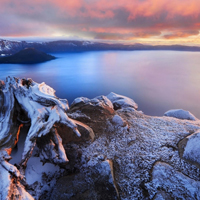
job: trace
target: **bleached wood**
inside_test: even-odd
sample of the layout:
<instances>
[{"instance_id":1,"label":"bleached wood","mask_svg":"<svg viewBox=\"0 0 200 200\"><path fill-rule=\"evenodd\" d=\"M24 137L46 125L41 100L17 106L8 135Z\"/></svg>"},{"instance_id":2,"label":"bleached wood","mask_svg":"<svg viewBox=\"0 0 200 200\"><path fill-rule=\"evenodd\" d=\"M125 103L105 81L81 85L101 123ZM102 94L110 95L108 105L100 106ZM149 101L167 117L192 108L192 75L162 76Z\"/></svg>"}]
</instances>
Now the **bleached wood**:
<instances>
[{"instance_id":1,"label":"bleached wood","mask_svg":"<svg viewBox=\"0 0 200 200\"><path fill-rule=\"evenodd\" d=\"M80 137L81 135L77 128L78 125L84 128L92 134L94 133L89 127L71 119L67 116L67 111L69 108L67 100L56 97L54 89L43 83L39 84L29 79L22 79L7 77L5 83L1 81L0 88L0 166L10 174L12 178L19 180L23 179L22 172L26 167L27 162L31 155L38 138L44 137L50 133L49 139L50 138L42 148L41 157L43 157L45 162L47 160L56 164L66 164L68 160L62 143L62 139L57 132L55 128L55 123L57 127L60 123L61 124L73 130L76 135ZM20 171L14 166L7 162L11 159L10 154L13 148L18 141L18 136L23 123L25 124L30 122L30 127L27 134L22 155L22 159L19 166L20 167ZM5 189L5 193L9 194L10 190L9 186L1 185L0 182L0 187ZM0 174L3 178L3 170ZM11 182L10 176L7 182Z\"/></svg>"}]
</instances>

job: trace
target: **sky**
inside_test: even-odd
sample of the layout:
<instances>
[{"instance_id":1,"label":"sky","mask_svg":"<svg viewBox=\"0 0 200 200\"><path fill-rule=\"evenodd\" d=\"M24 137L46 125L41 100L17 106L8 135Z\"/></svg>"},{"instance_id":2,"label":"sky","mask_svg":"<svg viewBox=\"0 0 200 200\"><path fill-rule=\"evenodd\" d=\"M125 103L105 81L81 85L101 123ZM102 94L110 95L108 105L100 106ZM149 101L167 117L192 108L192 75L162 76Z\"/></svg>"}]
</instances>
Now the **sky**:
<instances>
[{"instance_id":1,"label":"sky","mask_svg":"<svg viewBox=\"0 0 200 200\"><path fill-rule=\"evenodd\" d=\"M99 41L131 43L162 44L179 44L196 45L200 46L200 37L199 33L200 27L200 0L0 0L0 38L21 38L32 39L36 38L49 39L54 38L59 39L101 40Z\"/></svg>"}]
</instances>

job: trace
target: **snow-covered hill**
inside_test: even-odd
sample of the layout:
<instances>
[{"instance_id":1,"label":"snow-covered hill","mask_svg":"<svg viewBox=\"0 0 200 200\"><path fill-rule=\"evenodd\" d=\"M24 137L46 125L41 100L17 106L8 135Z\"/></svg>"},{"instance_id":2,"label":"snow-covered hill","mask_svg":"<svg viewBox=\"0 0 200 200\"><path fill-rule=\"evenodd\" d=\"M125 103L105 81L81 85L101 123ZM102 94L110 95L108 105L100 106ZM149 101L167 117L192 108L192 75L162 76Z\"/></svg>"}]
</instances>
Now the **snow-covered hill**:
<instances>
[{"instance_id":1,"label":"snow-covered hill","mask_svg":"<svg viewBox=\"0 0 200 200\"><path fill-rule=\"evenodd\" d=\"M68 40L70 41L64 40L57 41L41 42L34 42L18 41L4 40L0 40L0 55L5 54L5 55L9 54L13 54L25 48L34 48L40 51L42 51L46 53L51 53L72 52L92 51L107 50L168 50L189 51L200 51L200 47L194 46L171 45L167 46L163 45L159 45L155 46L151 45L145 45L136 43L136 44L127 45L118 43L111 44L111 43L96 42L86 41L82 41L74 40L75 41Z\"/></svg>"}]
</instances>

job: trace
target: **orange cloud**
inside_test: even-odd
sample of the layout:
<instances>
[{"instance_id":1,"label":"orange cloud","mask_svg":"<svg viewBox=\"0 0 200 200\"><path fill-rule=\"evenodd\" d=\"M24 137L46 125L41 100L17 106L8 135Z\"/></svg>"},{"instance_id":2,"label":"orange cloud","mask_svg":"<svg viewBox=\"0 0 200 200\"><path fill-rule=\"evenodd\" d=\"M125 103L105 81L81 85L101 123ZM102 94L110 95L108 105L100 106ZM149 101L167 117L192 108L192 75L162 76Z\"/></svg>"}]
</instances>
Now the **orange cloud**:
<instances>
[{"instance_id":1,"label":"orange cloud","mask_svg":"<svg viewBox=\"0 0 200 200\"><path fill-rule=\"evenodd\" d=\"M164 35L163 37L167 39L168 39L183 38L196 35L199 35L199 31L192 31L194 30L190 31L191 30L187 31L183 31L173 32L169 34Z\"/></svg>"}]
</instances>

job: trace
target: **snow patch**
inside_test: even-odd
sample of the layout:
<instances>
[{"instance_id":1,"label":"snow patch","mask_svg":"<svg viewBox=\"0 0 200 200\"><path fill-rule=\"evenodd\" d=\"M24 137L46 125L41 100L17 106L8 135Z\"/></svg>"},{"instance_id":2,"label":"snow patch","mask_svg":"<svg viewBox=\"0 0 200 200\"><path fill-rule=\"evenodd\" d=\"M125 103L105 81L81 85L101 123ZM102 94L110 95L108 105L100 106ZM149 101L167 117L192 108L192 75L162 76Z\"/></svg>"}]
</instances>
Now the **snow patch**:
<instances>
[{"instance_id":1,"label":"snow patch","mask_svg":"<svg viewBox=\"0 0 200 200\"><path fill-rule=\"evenodd\" d=\"M77 45L73 43L69 43L69 45L73 46L77 46Z\"/></svg>"},{"instance_id":2,"label":"snow patch","mask_svg":"<svg viewBox=\"0 0 200 200\"><path fill-rule=\"evenodd\" d=\"M59 167L54 165L50 163L46 163L44 166L40 161L40 158L38 157L31 157L28 162L27 165L27 167L25 173L26 180L29 185L32 184L37 181L40 183L42 183L42 178L45 173L47 176L52 175L57 172L61 170L60 169Z\"/></svg>"},{"instance_id":3,"label":"snow patch","mask_svg":"<svg viewBox=\"0 0 200 200\"><path fill-rule=\"evenodd\" d=\"M86 46L94 44L94 43L89 41L85 41L81 44L84 46Z\"/></svg>"}]
</instances>

